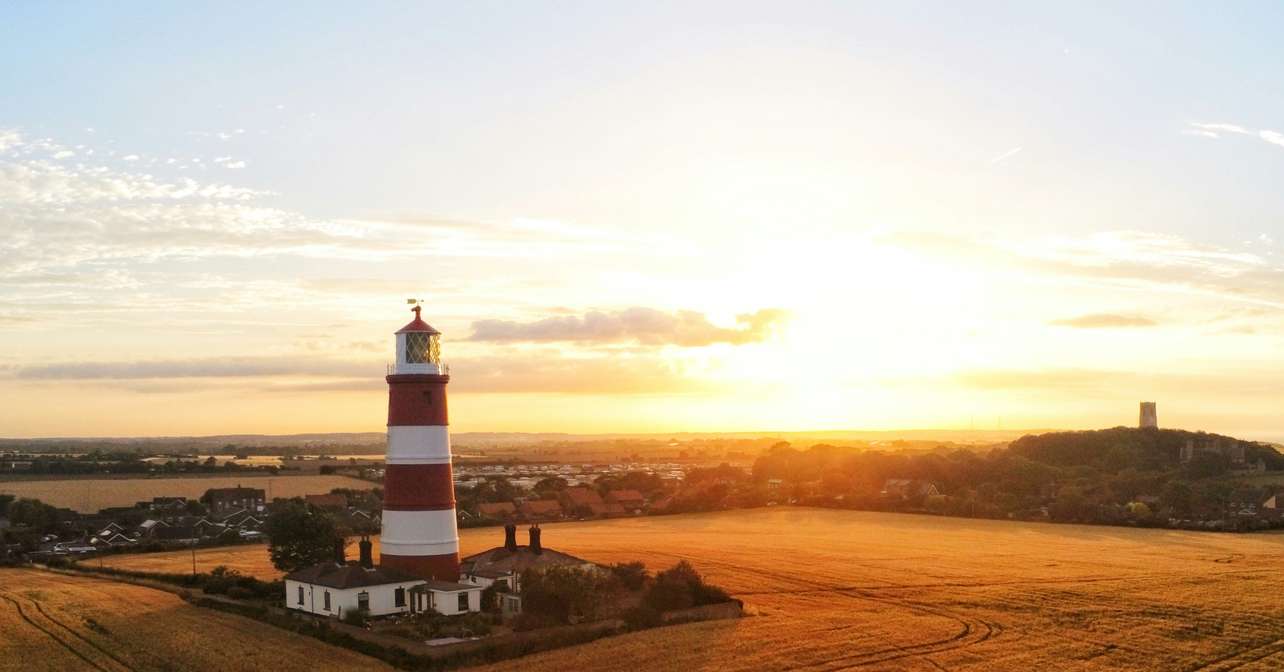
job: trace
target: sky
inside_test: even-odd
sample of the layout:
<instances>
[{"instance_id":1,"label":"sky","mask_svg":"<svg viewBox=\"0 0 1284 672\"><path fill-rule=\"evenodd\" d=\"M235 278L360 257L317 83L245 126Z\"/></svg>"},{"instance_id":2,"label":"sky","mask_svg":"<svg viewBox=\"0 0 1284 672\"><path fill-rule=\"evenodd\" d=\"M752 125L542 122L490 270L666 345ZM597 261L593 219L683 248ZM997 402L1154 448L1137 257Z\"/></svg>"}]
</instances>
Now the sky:
<instances>
[{"instance_id":1,"label":"sky","mask_svg":"<svg viewBox=\"0 0 1284 672\"><path fill-rule=\"evenodd\" d=\"M1277 39L1284 12L1278 3L733 3L273 3L265 8L222 4L0 3L0 370L0 436L129 436L383 430L394 331L410 319L406 299L421 299L451 367L451 426L457 431L653 432L951 428L1094 428L1136 423L1139 400L1158 401L1161 425L1284 441L1284 264L1277 250L1284 233L1284 44Z\"/></svg>"}]
</instances>

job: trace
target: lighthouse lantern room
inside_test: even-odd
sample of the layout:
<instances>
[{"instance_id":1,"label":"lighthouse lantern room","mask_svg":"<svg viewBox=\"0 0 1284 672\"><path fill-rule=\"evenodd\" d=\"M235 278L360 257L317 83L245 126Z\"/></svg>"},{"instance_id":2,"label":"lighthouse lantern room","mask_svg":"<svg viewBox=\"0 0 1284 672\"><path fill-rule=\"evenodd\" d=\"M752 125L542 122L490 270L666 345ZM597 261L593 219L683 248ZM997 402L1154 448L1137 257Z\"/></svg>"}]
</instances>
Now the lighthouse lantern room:
<instances>
[{"instance_id":1,"label":"lighthouse lantern room","mask_svg":"<svg viewBox=\"0 0 1284 672\"><path fill-rule=\"evenodd\" d=\"M441 364L440 333L420 318L421 306L413 307L415 318L396 333L397 361L386 380L389 386L388 429L381 544L381 565L406 571L428 580L457 582L459 574L458 541L445 390L450 378Z\"/></svg>"}]
</instances>

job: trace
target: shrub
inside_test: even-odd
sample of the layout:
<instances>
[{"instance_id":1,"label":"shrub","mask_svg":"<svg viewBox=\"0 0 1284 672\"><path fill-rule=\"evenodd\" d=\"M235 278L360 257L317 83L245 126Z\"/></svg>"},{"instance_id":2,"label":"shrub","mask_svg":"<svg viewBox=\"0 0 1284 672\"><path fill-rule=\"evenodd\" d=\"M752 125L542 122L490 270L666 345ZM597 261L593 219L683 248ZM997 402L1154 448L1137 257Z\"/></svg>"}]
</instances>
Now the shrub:
<instances>
[{"instance_id":1,"label":"shrub","mask_svg":"<svg viewBox=\"0 0 1284 672\"><path fill-rule=\"evenodd\" d=\"M259 595L253 590L239 586L232 586L226 590L227 597L238 599L254 599Z\"/></svg>"},{"instance_id":2,"label":"shrub","mask_svg":"<svg viewBox=\"0 0 1284 672\"><path fill-rule=\"evenodd\" d=\"M622 617L625 622L627 627L632 630L640 630L659 626L662 621L660 612L646 605L641 605L625 611Z\"/></svg>"},{"instance_id":3,"label":"shrub","mask_svg":"<svg viewBox=\"0 0 1284 672\"><path fill-rule=\"evenodd\" d=\"M346 624L356 626L365 626L369 613L367 610L356 609L358 610L350 610L343 615L341 620Z\"/></svg>"},{"instance_id":4,"label":"shrub","mask_svg":"<svg viewBox=\"0 0 1284 672\"><path fill-rule=\"evenodd\" d=\"M641 562L635 561L633 562L615 564L610 567L611 571L621 582L627 589L636 591L642 589L649 576L644 564Z\"/></svg>"}]
</instances>

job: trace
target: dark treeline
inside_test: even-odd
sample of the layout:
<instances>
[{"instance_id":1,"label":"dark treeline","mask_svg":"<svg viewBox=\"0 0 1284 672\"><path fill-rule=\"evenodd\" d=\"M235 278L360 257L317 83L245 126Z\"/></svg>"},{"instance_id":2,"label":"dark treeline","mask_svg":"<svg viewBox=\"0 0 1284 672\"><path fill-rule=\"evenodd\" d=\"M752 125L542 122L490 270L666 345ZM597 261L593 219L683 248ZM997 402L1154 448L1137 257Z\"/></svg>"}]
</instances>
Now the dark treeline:
<instances>
[{"instance_id":1,"label":"dark treeline","mask_svg":"<svg viewBox=\"0 0 1284 672\"><path fill-rule=\"evenodd\" d=\"M1276 485L1256 486L1236 480L1235 468L1246 469L1260 461L1267 470L1284 468L1284 457L1270 446L1215 435L1179 431L1118 428L1097 431L1058 433L1022 437L1006 449L998 448L982 453L956 449L920 453L861 451L821 444L802 451L781 442L757 459L750 474L755 484L773 483L790 501L881 510L918 510L952 515L1162 525L1173 519L1217 520L1237 516L1275 494ZM912 481L888 493L888 483L895 478ZM1182 448L1188 445L1196 447L1190 459L1182 461ZM1237 445L1242 454L1233 461Z\"/></svg>"}]
</instances>

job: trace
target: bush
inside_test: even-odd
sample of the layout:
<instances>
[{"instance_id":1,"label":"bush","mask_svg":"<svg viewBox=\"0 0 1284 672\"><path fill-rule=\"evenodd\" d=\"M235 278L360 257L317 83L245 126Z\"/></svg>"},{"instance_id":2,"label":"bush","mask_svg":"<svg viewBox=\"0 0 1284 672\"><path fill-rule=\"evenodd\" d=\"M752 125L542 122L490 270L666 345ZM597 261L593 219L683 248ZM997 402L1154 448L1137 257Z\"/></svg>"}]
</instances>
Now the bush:
<instances>
[{"instance_id":1,"label":"bush","mask_svg":"<svg viewBox=\"0 0 1284 672\"><path fill-rule=\"evenodd\" d=\"M360 627L365 625L368 617L369 612L366 610L356 609L358 610L350 610L343 615L341 621L346 624Z\"/></svg>"},{"instance_id":2,"label":"bush","mask_svg":"<svg viewBox=\"0 0 1284 672\"><path fill-rule=\"evenodd\" d=\"M643 599L643 604L652 609L662 612L728 601L731 597L722 588L706 583L701 575L686 561L681 561L673 567L658 574L653 584Z\"/></svg>"},{"instance_id":3,"label":"bush","mask_svg":"<svg viewBox=\"0 0 1284 672\"><path fill-rule=\"evenodd\" d=\"M621 582L624 587L630 590L639 590L643 588L649 576L644 564L641 562L635 561L626 563L618 563L611 566L610 568L612 572Z\"/></svg>"},{"instance_id":4,"label":"bush","mask_svg":"<svg viewBox=\"0 0 1284 672\"><path fill-rule=\"evenodd\" d=\"M259 595L253 590L239 586L232 586L225 591L228 597L236 599L254 599Z\"/></svg>"},{"instance_id":5,"label":"bush","mask_svg":"<svg viewBox=\"0 0 1284 672\"><path fill-rule=\"evenodd\" d=\"M628 610L621 616L630 630L640 630L659 626L662 622L662 620L660 612L646 605L641 605Z\"/></svg>"}]
</instances>

